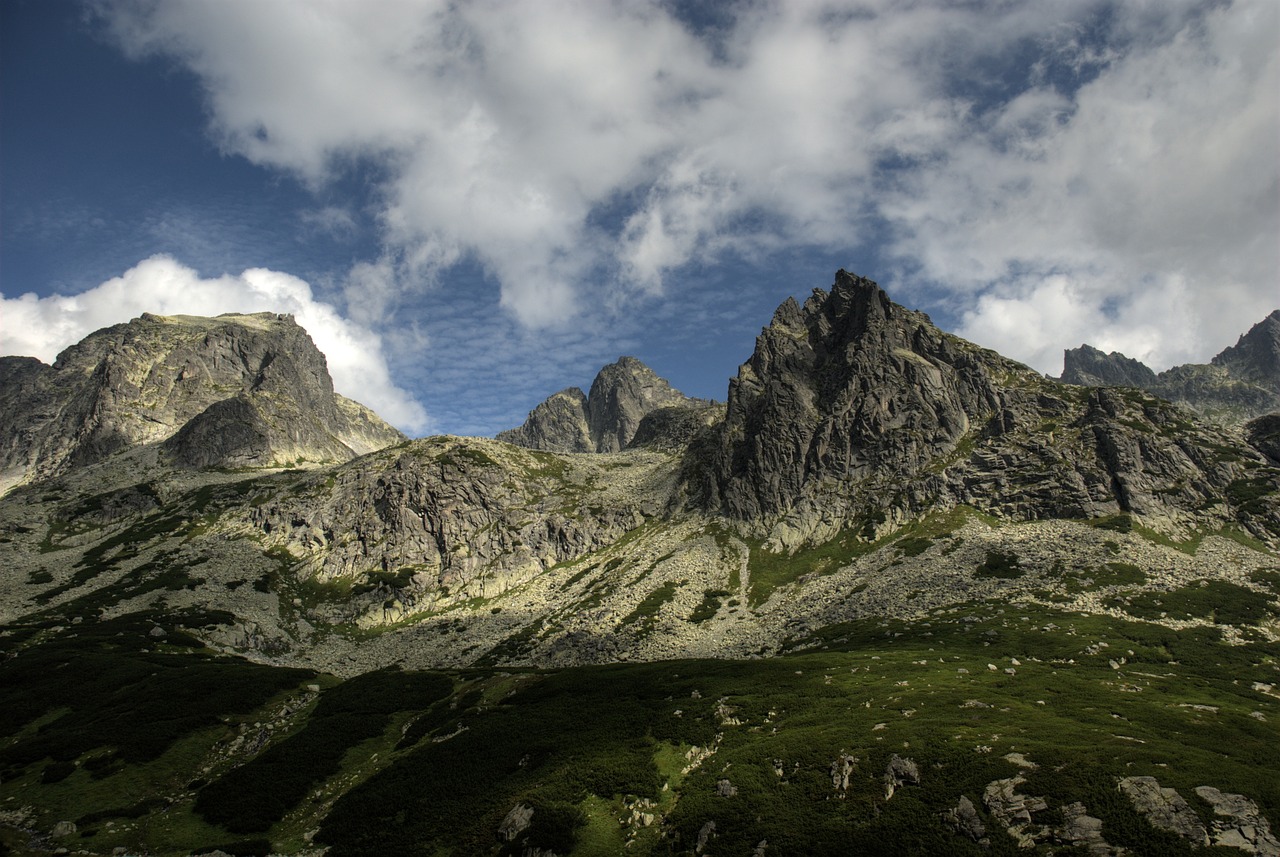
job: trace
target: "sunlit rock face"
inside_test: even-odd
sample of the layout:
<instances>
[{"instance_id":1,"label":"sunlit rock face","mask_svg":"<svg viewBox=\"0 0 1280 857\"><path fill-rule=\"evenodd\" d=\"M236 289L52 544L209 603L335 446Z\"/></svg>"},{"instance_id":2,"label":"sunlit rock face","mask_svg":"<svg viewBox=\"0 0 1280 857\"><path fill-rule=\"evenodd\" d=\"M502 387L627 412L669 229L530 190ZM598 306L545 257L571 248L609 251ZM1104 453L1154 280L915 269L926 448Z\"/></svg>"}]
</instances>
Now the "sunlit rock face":
<instances>
[{"instance_id":1,"label":"sunlit rock face","mask_svg":"<svg viewBox=\"0 0 1280 857\"><path fill-rule=\"evenodd\" d=\"M324 356L291 316L262 313L211 318L149 315L96 332L62 352L51 367L29 358L0 358L0 460L6 487L57 474L148 444L166 442L166 450L178 464L190 466L264 466L298 461L335 462L402 440L403 436L367 409L334 393Z\"/></svg>"}]
</instances>

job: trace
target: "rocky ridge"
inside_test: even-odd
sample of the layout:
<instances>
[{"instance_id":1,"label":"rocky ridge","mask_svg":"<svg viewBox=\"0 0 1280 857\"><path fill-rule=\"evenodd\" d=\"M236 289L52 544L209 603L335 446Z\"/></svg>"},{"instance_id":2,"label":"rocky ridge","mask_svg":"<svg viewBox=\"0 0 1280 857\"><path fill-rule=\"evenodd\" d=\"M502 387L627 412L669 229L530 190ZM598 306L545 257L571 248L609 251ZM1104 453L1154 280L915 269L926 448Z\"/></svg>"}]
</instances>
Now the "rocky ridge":
<instances>
[{"instance_id":1,"label":"rocky ridge","mask_svg":"<svg viewBox=\"0 0 1280 857\"><path fill-rule=\"evenodd\" d=\"M561 455L493 440L444 437L405 442L338 464L297 472L250 474L171 466L185 444L198 451L257 425L237 395L205 408L226 419L229 428L200 441L198 417L170 437L70 469L0 501L0 560L15 571L3 581L8 619L42 610L116 613L154 602L231 610L238 620L217 636L218 644L265 658L351 674L396 661L422 667L479 663L564 664L701 656L742 657L776 652L798 635L868 615L907 618L985 598L1014 597L1091 612L1125 611L1126 600L1215 580L1255 593L1280 537L1279 471L1241 435L1205 427L1185 412L1141 390L1066 386L937 329L925 316L893 304L873 282L841 272L831 292L781 306L731 387L727 412L686 404L646 412L622 452ZM1116 564L1141 570L1140 580L1107 582ZM358 644L340 630L389 630ZM1252 633L1275 633L1265 613Z\"/></svg>"},{"instance_id":2,"label":"rocky ridge","mask_svg":"<svg viewBox=\"0 0 1280 857\"><path fill-rule=\"evenodd\" d=\"M1168 403L1136 390L1068 387L1048 381L1030 369L937 329L924 314L895 305L874 282L840 271L830 293L817 289L803 307L788 299L757 340L755 352L730 384L726 420L693 445L686 467L689 504L722 513L786 552L827 540L845 529L880 536L929 511L967 503L1005 519L1089 518L1133 513L1170 532L1240 517L1216 500L1249 478L1276 478L1259 453L1236 435L1229 453L1219 430L1205 428ZM1265 538L1280 531L1280 520L1270 511L1244 525Z\"/></svg>"},{"instance_id":3,"label":"rocky ridge","mask_svg":"<svg viewBox=\"0 0 1280 857\"><path fill-rule=\"evenodd\" d=\"M252 315L225 315L214 319L146 314L130 322L101 330L63 351L52 366L21 356L0 359L0 489L57 475L148 444L161 444L176 465L188 467L237 467L344 461L404 438L365 407L335 394L324 357L292 316L260 313Z\"/></svg>"},{"instance_id":4,"label":"rocky ridge","mask_svg":"<svg viewBox=\"0 0 1280 857\"><path fill-rule=\"evenodd\" d=\"M1147 366L1118 352L1105 353L1087 344L1064 352L1064 371L1061 379L1064 383L1092 386L1122 386L1139 388L1186 407L1213 421L1238 426L1258 417L1280 411L1280 310L1276 310L1240 337L1236 345L1224 349L1207 364L1184 364L1157 374Z\"/></svg>"},{"instance_id":5,"label":"rocky ridge","mask_svg":"<svg viewBox=\"0 0 1280 857\"><path fill-rule=\"evenodd\" d=\"M708 412L713 403L684 396L635 357L624 356L599 370L587 395L575 386L554 394L531 411L525 423L519 427L498 433L497 439L529 448L553 452L616 452L628 447L647 414L662 409L688 409L695 413Z\"/></svg>"}]
</instances>

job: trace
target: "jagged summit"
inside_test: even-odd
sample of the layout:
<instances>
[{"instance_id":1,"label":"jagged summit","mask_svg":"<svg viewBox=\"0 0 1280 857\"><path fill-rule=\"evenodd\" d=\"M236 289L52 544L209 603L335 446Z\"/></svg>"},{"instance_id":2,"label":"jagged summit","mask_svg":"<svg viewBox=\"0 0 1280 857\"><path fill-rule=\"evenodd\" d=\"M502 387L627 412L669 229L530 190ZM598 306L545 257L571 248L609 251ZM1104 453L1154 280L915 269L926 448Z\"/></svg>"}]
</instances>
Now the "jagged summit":
<instances>
[{"instance_id":1,"label":"jagged summit","mask_svg":"<svg viewBox=\"0 0 1280 857\"><path fill-rule=\"evenodd\" d=\"M1088 344L1064 352L1063 382L1088 386L1122 386L1139 388L1191 409L1205 417L1224 424L1238 426L1260 416L1280 411L1280 310L1276 310L1240 337L1236 345L1223 350L1207 364L1184 364L1157 374L1144 364L1117 352L1106 354Z\"/></svg>"},{"instance_id":2,"label":"jagged summit","mask_svg":"<svg viewBox=\"0 0 1280 857\"><path fill-rule=\"evenodd\" d=\"M1274 311L1240 337L1236 345L1225 349L1211 360L1212 365L1226 369L1232 378L1251 383L1280 394L1280 309Z\"/></svg>"},{"instance_id":3,"label":"jagged summit","mask_svg":"<svg viewBox=\"0 0 1280 857\"><path fill-rule=\"evenodd\" d=\"M1060 380L1066 383L1088 386L1128 386L1147 389L1157 383L1156 373L1144 364L1119 352L1105 353L1089 344L1083 344L1077 348L1064 350L1064 370Z\"/></svg>"},{"instance_id":4,"label":"jagged summit","mask_svg":"<svg viewBox=\"0 0 1280 857\"><path fill-rule=\"evenodd\" d=\"M1216 440L1155 399L1126 397L1103 390L1083 392L1049 381L1027 367L935 328L926 315L897 305L872 281L840 270L830 293L817 289L803 306L787 299L757 339L755 351L730 384L726 419L691 452L687 466L690 503L729 516L787 549L824 540L848 528L876 535L929 510L967 503L1011 519L1086 518L1129 512L1174 525L1187 524L1238 475L1208 455L1186 453L1184 446L1210 448Z\"/></svg>"},{"instance_id":5,"label":"jagged summit","mask_svg":"<svg viewBox=\"0 0 1280 857\"><path fill-rule=\"evenodd\" d=\"M602 368L596 376L587 395L574 386L554 394L535 408L522 426L499 433L496 439L526 447L555 452L616 452L628 446L645 416L661 408L680 407L706 408L710 403L687 397L637 358L623 355L617 361Z\"/></svg>"},{"instance_id":6,"label":"jagged summit","mask_svg":"<svg viewBox=\"0 0 1280 857\"><path fill-rule=\"evenodd\" d=\"M335 394L324 357L292 316L267 313L210 317L147 315L98 331L60 353L52 366L24 357L0 357L0 465L5 489L28 480L50 476L149 444L160 444L176 463L189 466L261 466L298 460L338 462L402 439L402 435L360 405Z\"/></svg>"}]
</instances>

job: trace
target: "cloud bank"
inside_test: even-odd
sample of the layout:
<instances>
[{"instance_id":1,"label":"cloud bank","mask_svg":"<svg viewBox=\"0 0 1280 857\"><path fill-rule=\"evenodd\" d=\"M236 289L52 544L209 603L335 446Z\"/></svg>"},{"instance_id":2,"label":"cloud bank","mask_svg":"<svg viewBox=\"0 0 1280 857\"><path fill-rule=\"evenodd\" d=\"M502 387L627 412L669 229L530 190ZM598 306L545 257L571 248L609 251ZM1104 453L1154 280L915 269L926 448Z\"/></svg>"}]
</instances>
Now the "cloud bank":
<instances>
[{"instance_id":1,"label":"cloud bank","mask_svg":"<svg viewBox=\"0 0 1280 857\"><path fill-rule=\"evenodd\" d=\"M51 364L59 351L94 331L150 312L160 314L216 315L229 312L248 313L266 311L293 314L325 356L337 391L370 407L389 422L409 432L424 431L428 423L426 411L411 395L392 382L379 337L368 329L343 318L332 306L314 299L309 283L290 275L265 269L249 269L238 275L206 279L168 256L153 256L118 276L78 295L38 297L32 292L13 299L0 296L0 353L33 356Z\"/></svg>"},{"instance_id":2,"label":"cloud bank","mask_svg":"<svg viewBox=\"0 0 1280 857\"><path fill-rule=\"evenodd\" d=\"M224 151L325 188L357 162L378 165L377 216L386 256L364 262L348 292L372 325L392 318L402 290L437 280L461 260L475 261L501 285L501 305L527 328L554 327L588 310L683 287L677 274L691 264L801 247L872 248L884 270L863 270L961 318L961 332L1048 371L1060 369L1060 348L1087 340L1163 366L1208 356L1275 307L1280 223L1280 67L1277 63L1280 5L1270 1L1137 3L755 2L741 4L404 0L290 3L118 0L100 12L117 43L134 56L170 56L196 75L207 92L210 132Z\"/></svg>"}]
</instances>

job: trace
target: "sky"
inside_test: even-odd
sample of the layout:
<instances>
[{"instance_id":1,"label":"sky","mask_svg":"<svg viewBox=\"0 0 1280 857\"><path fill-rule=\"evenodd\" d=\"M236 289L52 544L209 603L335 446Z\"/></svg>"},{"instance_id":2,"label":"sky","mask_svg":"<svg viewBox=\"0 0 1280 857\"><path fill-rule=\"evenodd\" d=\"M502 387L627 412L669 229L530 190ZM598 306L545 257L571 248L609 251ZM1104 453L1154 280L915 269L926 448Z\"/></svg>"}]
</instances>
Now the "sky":
<instances>
[{"instance_id":1,"label":"sky","mask_svg":"<svg viewBox=\"0 0 1280 857\"><path fill-rule=\"evenodd\" d=\"M53 358L91 331L144 313L292 312L327 356L336 387L410 434L490 435L518 424L546 396L569 385L588 387L598 368L625 353L639 357L686 394L719 400L779 302L830 286L839 267L877 280L897 302L929 313L937 325L1056 376L1064 349L1085 343L1140 359L1157 369L1207 360L1280 305L1280 2L925 0L743 0L510 0L0 0L0 353Z\"/></svg>"}]
</instances>

